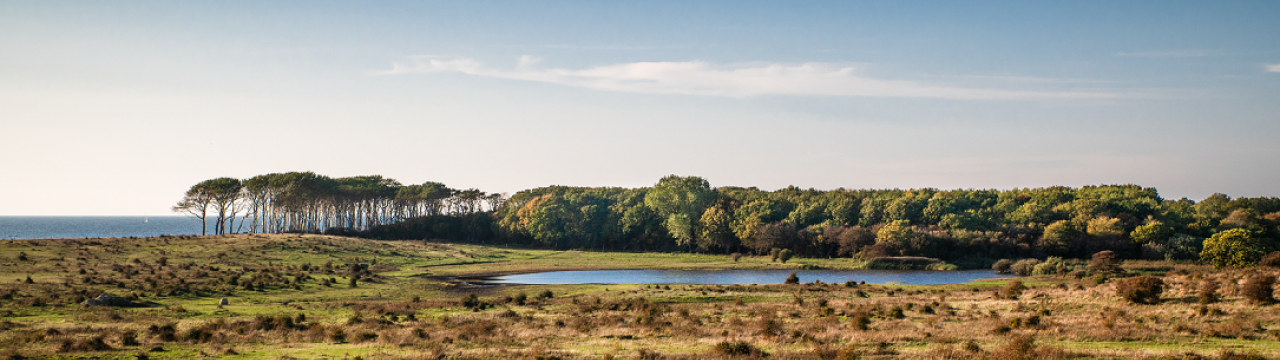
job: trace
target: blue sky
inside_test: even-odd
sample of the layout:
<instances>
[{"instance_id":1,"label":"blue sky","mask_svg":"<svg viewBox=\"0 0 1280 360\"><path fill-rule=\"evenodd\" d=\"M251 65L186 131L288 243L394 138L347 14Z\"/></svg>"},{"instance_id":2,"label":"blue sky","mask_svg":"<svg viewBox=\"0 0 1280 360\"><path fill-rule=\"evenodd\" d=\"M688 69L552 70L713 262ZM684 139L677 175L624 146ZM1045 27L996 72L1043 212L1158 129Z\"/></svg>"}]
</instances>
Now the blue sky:
<instances>
[{"instance_id":1,"label":"blue sky","mask_svg":"<svg viewBox=\"0 0 1280 360\"><path fill-rule=\"evenodd\" d=\"M666 174L703 175L715 186L850 188L999 188L1131 183L1158 188L1164 197L1200 199L1218 191L1234 196L1280 196L1280 144L1280 4L1273 1L1237 2L727 2L240 2L0 1L0 161L7 167L0 188L0 215L163 215L186 187L207 178L309 170L335 176L382 174L410 184L438 180L452 186L504 193L553 184L588 186L648 186Z\"/></svg>"}]
</instances>

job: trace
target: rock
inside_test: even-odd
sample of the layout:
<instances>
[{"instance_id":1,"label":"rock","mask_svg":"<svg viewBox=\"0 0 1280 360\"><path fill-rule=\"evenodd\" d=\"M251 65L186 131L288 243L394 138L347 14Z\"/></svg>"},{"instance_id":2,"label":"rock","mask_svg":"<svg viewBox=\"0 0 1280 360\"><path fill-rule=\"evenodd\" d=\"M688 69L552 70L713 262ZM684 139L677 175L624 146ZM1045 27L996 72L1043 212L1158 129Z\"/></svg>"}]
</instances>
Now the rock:
<instances>
[{"instance_id":1,"label":"rock","mask_svg":"<svg viewBox=\"0 0 1280 360\"><path fill-rule=\"evenodd\" d=\"M221 306L229 305L229 302L227 298L221 298L219 301L218 305Z\"/></svg>"}]
</instances>

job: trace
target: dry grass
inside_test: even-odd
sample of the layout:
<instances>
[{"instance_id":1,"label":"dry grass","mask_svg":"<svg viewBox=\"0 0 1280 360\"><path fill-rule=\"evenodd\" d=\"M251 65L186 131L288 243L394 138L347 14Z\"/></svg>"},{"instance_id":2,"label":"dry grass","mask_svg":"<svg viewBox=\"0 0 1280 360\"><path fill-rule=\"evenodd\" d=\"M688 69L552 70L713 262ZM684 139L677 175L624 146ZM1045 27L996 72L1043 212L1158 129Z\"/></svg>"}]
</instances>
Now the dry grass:
<instances>
[{"instance_id":1,"label":"dry grass","mask_svg":"<svg viewBox=\"0 0 1280 360\"><path fill-rule=\"evenodd\" d=\"M203 355L278 358L354 357L371 358L689 359L745 358L800 359L905 358L925 359L1123 358L1215 358L1280 357L1280 313L1276 306L1248 300L1261 290L1258 276L1276 275L1273 269L1224 270L1192 265L1141 263L1133 266L1166 269L1153 305L1132 305L1116 291L1123 278L1101 282L1070 276L1032 277L1019 282L937 286L894 286L849 284L617 286L526 286L471 288L440 284L439 279L416 275L467 255L483 258L483 248L415 243L360 243L345 238L275 236L226 240L229 244L192 245L197 239L124 240L47 240L41 245L3 248L0 267L10 281L0 284L0 341L5 356L62 356L116 358L189 358ZM155 300L165 307L117 309L82 308L74 303L103 291ZM323 285L321 279L358 277L364 279L357 288ZM205 262L180 247L189 247L213 256ZM232 306L212 306L220 297L231 297ZM26 273L18 269L33 269L34 284L25 284ZM55 263L69 270L58 274ZM55 281L69 275L71 282Z\"/></svg>"}]
</instances>

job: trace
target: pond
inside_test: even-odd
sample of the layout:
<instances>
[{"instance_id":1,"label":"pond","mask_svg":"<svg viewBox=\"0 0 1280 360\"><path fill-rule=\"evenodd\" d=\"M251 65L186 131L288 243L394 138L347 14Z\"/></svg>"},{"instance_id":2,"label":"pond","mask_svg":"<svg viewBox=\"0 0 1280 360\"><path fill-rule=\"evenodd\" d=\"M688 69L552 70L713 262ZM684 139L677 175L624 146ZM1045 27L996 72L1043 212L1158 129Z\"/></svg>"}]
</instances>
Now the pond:
<instances>
[{"instance_id":1,"label":"pond","mask_svg":"<svg viewBox=\"0 0 1280 360\"><path fill-rule=\"evenodd\" d=\"M768 270L615 270L559 271L498 276L487 279L483 282L494 284L700 284L782 284L793 270L772 269ZM966 283L980 279L1005 278L1013 275L1002 275L990 270L938 271L886 270L798 270L797 275L802 283L810 283L817 279L826 283L863 282L870 284L935 285Z\"/></svg>"}]
</instances>

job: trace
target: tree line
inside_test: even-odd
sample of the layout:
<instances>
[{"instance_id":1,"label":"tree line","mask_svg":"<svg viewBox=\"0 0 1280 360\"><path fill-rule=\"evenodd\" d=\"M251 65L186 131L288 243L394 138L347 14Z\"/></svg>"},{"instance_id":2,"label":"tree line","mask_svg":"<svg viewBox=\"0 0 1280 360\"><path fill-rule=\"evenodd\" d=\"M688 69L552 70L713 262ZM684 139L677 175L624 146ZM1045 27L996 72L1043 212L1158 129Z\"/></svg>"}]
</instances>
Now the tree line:
<instances>
[{"instance_id":1,"label":"tree line","mask_svg":"<svg viewBox=\"0 0 1280 360\"><path fill-rule=\"evenodd\" d=\"M437 193L432 182L404 192L425 196L400 196L403 186L378 176L333 179L333 190L311 192L279 185L244 188L243 194L261 193L261 200L248 195L244 213L251 231L310 231L385 239L437 239L572 249L766 254L783 248L805 257L857 257L916 256L939 258L966 265L990 264L994 259L1054 256L1084 258L1107 249L1127 258L1198 259L1205 239L1225 230L1239 229L1270 249L1280 237L1280 199L1274 197L1234 198L1218 193L1200 201L1162 199L1156 189L1132 185L995 189L850 189L820 190L789 187L773 191L731 186L713 188L704 178L671 175L645 188L551 186L520 191L508 199L499 197L480 206L461 205L468 199L492 199L476 189L469 196L455 190ZM209 212L222 218L219 191L210 191ZM284 185L286 174L263 175ZM310 203L321 203L323 211L308 213Z\"/></svg>"},{"instance_id":2,"label":"tree line","mask_svg":"<svg viewBox=\"0 0 1280 360\"><path fill-rule=\"evenodd\" d=\"M215 234L246 232L252 233L309 232L317 233L330 229L358 231L420 217L445 215L455 216L499 209L506 198L503 194L488 194L475 189L457 190L435 181L418 185L403 185L395 180L376 175L338 178L332 178L310 172L291 172L260 175L245 179L224 177L202 181L192 186L172 210L190 215L202 222L202 236L207 233L211 219Z\"/></svg>"}]
</instances>

